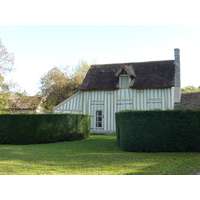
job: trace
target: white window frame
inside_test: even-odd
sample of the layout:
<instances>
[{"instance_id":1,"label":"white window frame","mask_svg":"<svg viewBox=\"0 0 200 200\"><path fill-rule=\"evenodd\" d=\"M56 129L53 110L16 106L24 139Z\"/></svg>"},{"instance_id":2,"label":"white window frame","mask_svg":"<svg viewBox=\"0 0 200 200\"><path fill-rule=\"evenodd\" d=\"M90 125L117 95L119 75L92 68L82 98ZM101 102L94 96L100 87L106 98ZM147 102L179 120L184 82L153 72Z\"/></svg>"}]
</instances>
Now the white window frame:
<instances>
[{"instance_id":1,"label":"white window frame","mask_svg":"<svg viewBox=\"0 0 200 200\"><path fill-rule=\"evenodd\" d=\"M96 110L96 114L95 118L96 116L95 121L95 126L97 130L98 128L101 129L103 128L103 110ZM97 126L97 124L101 124L101 126ZM98 112L101 112L101 115L98 114ZM96 120L100 118L101 118L101 120Z\"/></svg>"},{"instance_id":2,"label":"white window frame","mask_svg":"<svg viewBox=\"0 0 200 200\"><path fill-rule=\"evenodd\" d=\"M120 88L129 88L130 86L130 84L131 80L129 75L125 72L126 73L121 73L120 75L119 82ZM127 85L123 86L122 85L122 79L123 77L127 77L128 81Z\"/></svg>"}]
</instances>

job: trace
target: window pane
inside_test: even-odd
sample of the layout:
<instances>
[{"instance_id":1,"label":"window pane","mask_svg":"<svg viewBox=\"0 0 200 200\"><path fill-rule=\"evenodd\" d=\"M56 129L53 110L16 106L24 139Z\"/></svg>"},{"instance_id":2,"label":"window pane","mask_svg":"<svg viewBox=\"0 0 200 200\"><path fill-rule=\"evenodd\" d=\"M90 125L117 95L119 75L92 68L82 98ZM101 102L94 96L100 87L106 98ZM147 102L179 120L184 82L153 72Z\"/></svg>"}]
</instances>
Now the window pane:
<instances>
[{"instance_id":1,"label":"window pane","mask_svg":"<svg viewBox=\"0 0 200 200\"><path fill-rule=\"evenodd\" d=\"M102 122L96 122L96 127L102 127Z\"/></svg>"},{"instance_id":2,"label":"window pane","mask_svg":"<svg viewBox=\"0 0 200 200\"><path fill-rule=\"evenodd\" d=\"M102 121L102 117L96 117L96 121L99 121L97 122Z\"/></svg>"},{"instance_id":3,"label":"window pane","mask_svg":"<svg viewBox=\"0 0 200 200\"><path fill-rule=\"evenodd\" d=\"M123 69L121 73L122 74L127 74L127 72Z\"/></svg>"},{"instance_id":4,"label":"window pane","mask_svg":"<svg viewBox=\"0 0 200 200\"><path fill-rule=\"evenodd\" d=\"M96 110L96 127L102 128L103 127L103 123L102 125L103 118L102 113L103 115L102 110L98 110L97 112Z\"/></svg>"},{"instance_id":5,"label":"window pane","mask_svg":"<svg viewBox=\"0 0 200 200\"><path fill-rule=\"evenodd\" d=\"M127 76L121 76L121 87L128 87L129 85L129 77Z\"/></svg>"},{"instance_id":6,"label":"window pane","mask_svg":"<svg viewBox=\"0 0 200 200\"><path fill-rule=\"evenodd\" d=\"M96 115L98 116L102 115L102 111L96 111Z\"/></svg>"}]
</instances>

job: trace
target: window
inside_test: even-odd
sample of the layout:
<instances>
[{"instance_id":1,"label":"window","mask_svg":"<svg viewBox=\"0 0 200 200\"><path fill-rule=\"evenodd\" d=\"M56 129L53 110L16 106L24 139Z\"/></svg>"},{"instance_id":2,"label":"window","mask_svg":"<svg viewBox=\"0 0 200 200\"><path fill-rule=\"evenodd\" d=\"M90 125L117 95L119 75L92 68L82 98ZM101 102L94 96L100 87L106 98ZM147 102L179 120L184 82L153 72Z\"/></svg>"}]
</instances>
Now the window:
<instances>
[{"instance_id":1,"label":"window","mask_svg":"<svg viewBox=\"0 0 200 200\"><path fill-rule=\"evenodd\" d=\"M130 78L126 71L124 70L123 70L120 76L120 88L128 88L130 84Z\"/></svg>"},{"instance_id":2,"label":"window","mask_svg":"<svg viewBox=\"0 0 200 200\"><path fill-rule=\"evenodd\" d=\"M96 127L98 128L102 128L103 126L103 119L102 110L97 110L96 113Z\"/></svg>"},{"instance_id":3,"label":"window","mask_svg":"<svg viewBox=\"0 0 200 200\"><path fill-rule=\"evenodd\" d=\"M129 79L128 75L124 76L125 75L122 76L121 74L121 88L125 88L129 87Z\"/></svg>"},{"instance_id":4,"label":"window","mask_svg":"<svg viewBox=\"0 0 200 200\"><path fill-rule=\"evenodd\" d=\"M162 101L160 99L156 99L150 100L150 98L147 102L148 108L148 110L161 109Z\"/></svg>"}]
</instances>

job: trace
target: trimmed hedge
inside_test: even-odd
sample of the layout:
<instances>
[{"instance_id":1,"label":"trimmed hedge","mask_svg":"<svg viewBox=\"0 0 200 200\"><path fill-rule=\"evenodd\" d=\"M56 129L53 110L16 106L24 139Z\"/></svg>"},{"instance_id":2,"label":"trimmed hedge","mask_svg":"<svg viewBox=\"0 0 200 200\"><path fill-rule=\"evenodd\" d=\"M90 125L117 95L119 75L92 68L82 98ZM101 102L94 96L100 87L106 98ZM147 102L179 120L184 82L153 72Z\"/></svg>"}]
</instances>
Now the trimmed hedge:
<instances>
[{"instance_id":1,"label":"trimmed hedge","mask_svg":"<svg viewBox=\"0 0 200 200\"><path fill-rule=\"evenodd\" d=\"M0 115L0 144L33 144L48 143L64 141L68 141L79 140L83 139L88 138L90 130L90 116L81 114L22 114L18 115L14 114L7 114L3 115Z\"/></svg>"},{"instance_id":2,"label":"trimmed hedge","mask_svg":"<svg viewBox=\"0 0 200 200\"><path fill-rule=\"evenodd\" d=\"M117 143L120 148L125 151L136 152L200 152L200 110L174 110L172 111L123 111L116 114L116 121Z\"/></svg>"}]
</instances>

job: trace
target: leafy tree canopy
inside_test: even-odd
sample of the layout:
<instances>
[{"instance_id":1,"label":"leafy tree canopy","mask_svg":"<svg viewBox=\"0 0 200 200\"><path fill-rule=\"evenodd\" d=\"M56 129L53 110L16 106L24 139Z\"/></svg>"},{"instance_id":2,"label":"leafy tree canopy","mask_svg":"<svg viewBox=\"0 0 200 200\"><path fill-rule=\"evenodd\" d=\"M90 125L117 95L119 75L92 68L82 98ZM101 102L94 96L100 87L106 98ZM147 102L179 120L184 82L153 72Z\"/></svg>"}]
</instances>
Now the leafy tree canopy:
<instances>
[{"instance_id":1,"label":"leafy tree canopy","mask_svg":"<svg viewBox=\"0 0 200 200\"><path fill-rule=\"evenodd\" d=\"M200 86L196 88L197 87L191 86L187 86L183 88L182 87L181 92L184 93L196 92L200 92Z\"/></svg>"},{"instance_id":2,"label":"leafy tree canopy","mask_svg":"<svg viewBox=\"0 0 200 200\"><path fill-rule=\"evenodd\" d=\"M13 70L14 62L14 54L7 51L7 49L2 43L1 38L0 41L0 113L4 112L2 111L5 106L7 102L6 101L6 97L8 94L9 83L5 83L4 78L4 77L7 73L12 71Z\"/></svg>"},{"instance_id":3,"label":"leafy tree canopy","mask_svg":"<svg viewBox=\"0 0 200 200\"><path fill-rule=\"evenodd\" d=\"M78 91L79 87L83 80L89 68L89 64L88 63L84 61L80 61L75 68L74 67L72 71L69 70L69 66L67 67L58 67L56 66L54 67L41 77L40 82L41 85L40 90L40 94L46 98L46 102L44 103L44 107L45 107L47 111L51 111L52 108L60 103Z\"/></svg>"}]
</instances>

